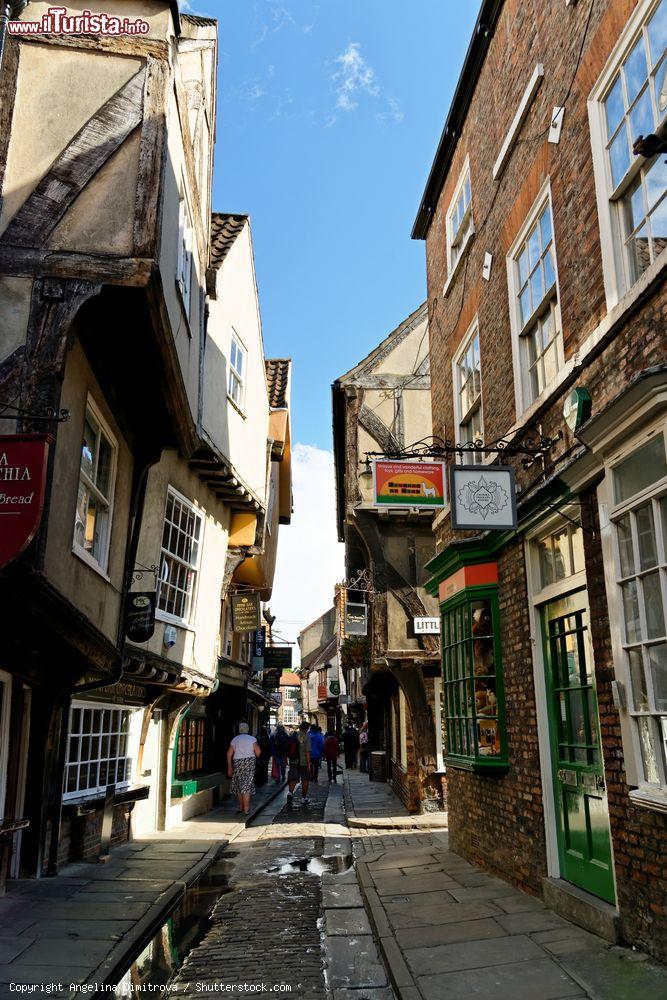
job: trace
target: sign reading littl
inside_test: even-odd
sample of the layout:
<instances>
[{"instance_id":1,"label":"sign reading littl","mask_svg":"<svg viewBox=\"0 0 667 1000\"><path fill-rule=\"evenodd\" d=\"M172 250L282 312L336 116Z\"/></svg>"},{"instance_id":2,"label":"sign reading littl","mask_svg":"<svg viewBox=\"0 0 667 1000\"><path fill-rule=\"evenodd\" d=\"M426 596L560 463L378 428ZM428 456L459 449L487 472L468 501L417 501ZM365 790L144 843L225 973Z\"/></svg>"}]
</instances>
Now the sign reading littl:
<instances>
[{"instance_id":1,"label":"sign reading littl","mask_svg":"<svg viewBox=\"0 0 667 1000\"><path fill-rule=\"evenodd\" d=\"M21 554L33 539L41 519L44 502L49 440L49 435L28 435L0 435L0 568L5 566Z\"/></svg>"}]
</instances>

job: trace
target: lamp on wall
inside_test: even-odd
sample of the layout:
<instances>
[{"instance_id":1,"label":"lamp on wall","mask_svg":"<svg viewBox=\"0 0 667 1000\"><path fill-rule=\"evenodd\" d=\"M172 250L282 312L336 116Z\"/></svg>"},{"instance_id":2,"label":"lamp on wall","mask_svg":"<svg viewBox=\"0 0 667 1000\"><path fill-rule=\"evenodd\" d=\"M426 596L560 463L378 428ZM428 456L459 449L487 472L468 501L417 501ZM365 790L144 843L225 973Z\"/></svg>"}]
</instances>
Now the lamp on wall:
<instances>
[{"instance_id":1,"label":"lamp on wall","mask_svg":"<svg viewBox=\"0 0 667 1000\"><path fill-rule=\"evenodd\" d=\"M372 467L370 459L367 456L365 462L361 463L363 467L359 475L359 478L364 480L364 485L370 485L369 479L370 481L372 478Z\"/></svg>"}]
</instances>

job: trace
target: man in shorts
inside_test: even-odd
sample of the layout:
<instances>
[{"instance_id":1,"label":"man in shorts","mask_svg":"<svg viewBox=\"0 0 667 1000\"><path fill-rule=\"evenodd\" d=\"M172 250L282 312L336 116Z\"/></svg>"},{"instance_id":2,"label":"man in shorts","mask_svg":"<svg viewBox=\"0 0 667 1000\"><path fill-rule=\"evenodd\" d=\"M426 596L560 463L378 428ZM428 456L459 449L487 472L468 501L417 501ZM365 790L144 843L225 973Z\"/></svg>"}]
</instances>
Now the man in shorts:
<instances>
[{"instance_id":1,"label":"man in shorts","mask_svg":"<svg viewBox=\"0 0 667 1000\"><path fill-rule=\"evenodd\" d=\"M311 767L311 741L308 722L304 721L300 724L299 728L290 740L287 806L291 808L293 801L293 795L296 787L300 782L301 786L302 801L305 806L310 805L307 796Z\"/></svg>"}]
</instances>

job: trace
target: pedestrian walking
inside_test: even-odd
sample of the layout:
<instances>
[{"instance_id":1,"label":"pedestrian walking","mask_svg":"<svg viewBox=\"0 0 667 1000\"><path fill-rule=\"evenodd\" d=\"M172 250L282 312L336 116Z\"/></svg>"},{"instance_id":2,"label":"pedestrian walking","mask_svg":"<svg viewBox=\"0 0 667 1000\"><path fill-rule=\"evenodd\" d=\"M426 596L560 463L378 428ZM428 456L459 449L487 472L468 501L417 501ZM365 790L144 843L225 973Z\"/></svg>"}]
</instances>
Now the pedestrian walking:
<instances>
[{"instance_id":1,"label":"pedestrian walking","mask_svg":"<svg viewBox=\"0 0 667 1000\"><path fill-rule=\"evenodd\" d=\"M355 769L357 766L357 756L359 745L359 732L348 722L342 738L343 742L345 757L345 765L347 769Z\"/></svg>"},{"instance_id":2,"label":"pedestrian walking","mask_svg":"<svg viewBox=\"0 0 667 1000\"><path fill-rule=\"evenodd\" d=\"M329 729L324 740L324 756L327 762L328 783L337 783L337 773L338 759L340 752L340 744L337 735L333 729Z\"/></svg>"},{"instance_id":3,"label":"pedestrian walking","mask_svg":"<svg viewBox=\"0 0 667 1000\"><path fill-rule=\"evenodd\" d=\"M370 752L368 726L368 722L364 722L359 733L359 754L360 764L359 768L361 773L368 773L369 757Z\"/></svg>"},{"instance_id":4,"label":"pedestrian walking","mask_svg":"<svg viewBox=\"0 0 667 1000\"><path fill-rule=\"evenodd\" d=\"M309 731L309 723L304 720L290 739L287 806L291 807L293 803L293 796L297 785L301 784L302 803L309 806L309 800L307 796L309 784L311 763L311 739Z\"/></svg>"},{"instance_id":5,"label":"pedestrian walking","mask_svg":"<svg viewBox=\"0 0 667 1000\"><path fill-rule=\"evenodd\" d=\"M271 756L270 741L268 730L266 726L262 726L258 732L257 740L260 750L260 754L256 762L255 783L260 787L268 783L268 777L269 761Z\"/></svg>"},{"instance_id":6,"label":"pedestrian walking","mask_svg":"<svg viewBox=\"0 0 667 1000\"><path fill-rule=\"evenodd\" d=\"M286 772L289 737L283 725L278 723L270 738L270 748L273 761L272 768L272 776L277 785L284 781Z\"/></svg>"},{"instance_id":7,"label":"pedestrian walking","mask_svg":"<svg viewBox=\"0 0 667 1000\"><path fill-rule=\"evenodd\" d=\"M243 722L238 724L238 735L233 738L227 753L227 765L228 777L232 779L231 792L237 795L239 806L238 811L248 815L250 811L250 802L255 789L254 781L256 761L260 754L260 747L255 737L250 735L248 724Z\"/></svg>"},{"instance_id":8,"label":"pedestrian walking","mask_svg":"<svg viewBox=\"0 0 667 1000\"><path fill-rule=\"evenodd\" d=\"M311 776L314 782L318 782L318 777L324 750L324 737L320 726L313 722L310 727L311 751Z\"/></svg>"}]
</instances>

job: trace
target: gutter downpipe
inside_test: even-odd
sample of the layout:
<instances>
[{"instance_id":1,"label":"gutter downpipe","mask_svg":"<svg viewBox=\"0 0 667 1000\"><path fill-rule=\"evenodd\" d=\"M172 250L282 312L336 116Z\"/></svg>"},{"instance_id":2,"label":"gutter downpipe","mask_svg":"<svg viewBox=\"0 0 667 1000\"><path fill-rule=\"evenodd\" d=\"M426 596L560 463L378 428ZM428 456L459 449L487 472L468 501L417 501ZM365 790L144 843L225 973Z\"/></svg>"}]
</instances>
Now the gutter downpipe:
<instances>
[{"instance_id":1,"label":"gutter downpipe","mask_svg":"<svg viewBox=\"0 0 667 1000\"><path fill-rule=\"evenodd\" d=\"M1 70L8 28L8 22L11 20L17 20L28 4L31 0L3 0L0 3L0 70Z\"/></svg>"}]
</instances>

